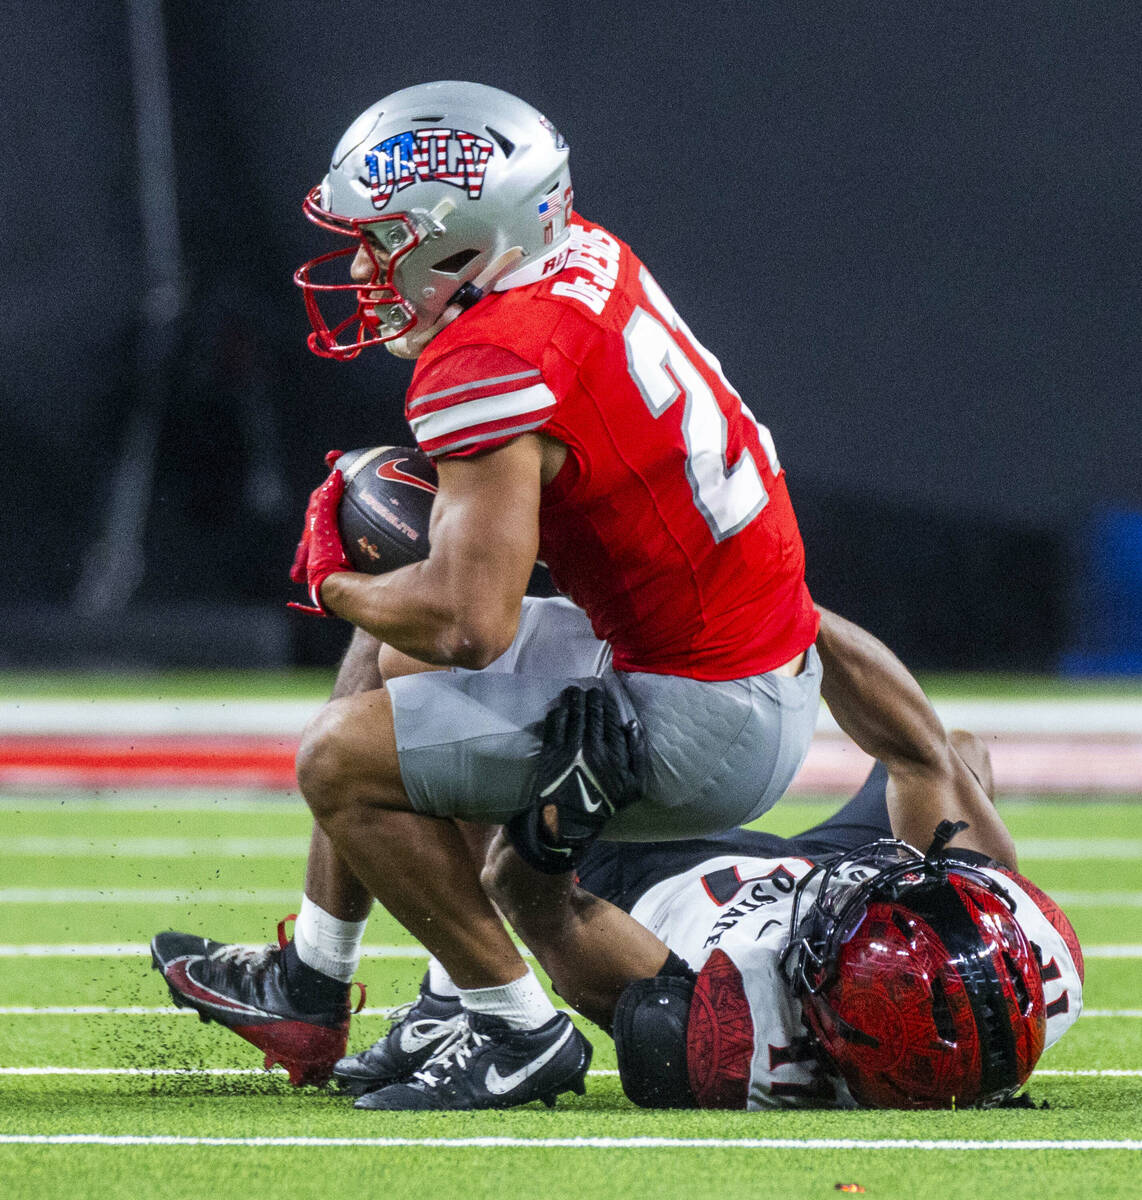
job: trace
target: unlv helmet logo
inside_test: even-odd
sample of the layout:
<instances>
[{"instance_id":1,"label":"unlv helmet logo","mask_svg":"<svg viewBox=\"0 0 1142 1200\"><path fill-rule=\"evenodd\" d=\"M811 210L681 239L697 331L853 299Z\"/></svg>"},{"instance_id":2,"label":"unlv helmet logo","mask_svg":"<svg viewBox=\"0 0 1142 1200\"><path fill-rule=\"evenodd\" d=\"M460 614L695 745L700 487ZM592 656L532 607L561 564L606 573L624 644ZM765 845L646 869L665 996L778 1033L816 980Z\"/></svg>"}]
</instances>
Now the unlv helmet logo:
<instances>
[{"instance_id":1,"label":"unlv helmet logo","mask_svg":"<svg viewBox=\"0 0 1142 1200\"><path fill-rule=\"evenodd\" d=\"M470 199L481 197L488 162L494 150L493 143L470 132L445 128L431 128L403 132L382 141L365 154L374 209L383 210L394 194L417 182L440 182L466 190Z\"/></svg>"},{"instance_id":2,"label":"unlv helmet logo","mask_svg":"<svg viewBox=\"0 0 1142 1200\"><path fill-rule=\"evenodd\" d=\"M431 483L415 475L401 469L401 465L410 461L406 458L389 460L383 462L376 467L376 474L379 478L407 484L420 489L430 494L435 495L438 489Z\"/></svg>"}]
</instances>

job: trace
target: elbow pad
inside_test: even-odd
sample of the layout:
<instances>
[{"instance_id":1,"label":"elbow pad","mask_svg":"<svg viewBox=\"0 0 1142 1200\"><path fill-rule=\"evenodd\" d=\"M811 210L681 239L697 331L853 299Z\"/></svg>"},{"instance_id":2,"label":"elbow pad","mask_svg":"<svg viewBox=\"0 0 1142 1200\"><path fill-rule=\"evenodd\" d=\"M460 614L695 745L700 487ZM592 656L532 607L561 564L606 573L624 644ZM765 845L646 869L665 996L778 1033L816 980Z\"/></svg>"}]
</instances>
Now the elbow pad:
<instances>
[{"instance_id":1,"label":"elbow pad","mask_svg":"<svg viewBox=\"0 0 1142 1200\"><path fill-rule=\"evenodd\" d=\"M686 1033L695 980L693 972L672 952L657 977L632 982L622 991L615 1010L613 1028L620 1078L625 1095L636 1105L647 1108L698 1108L690 1086L686 1052Z\"/></svg>"}]
</instances>

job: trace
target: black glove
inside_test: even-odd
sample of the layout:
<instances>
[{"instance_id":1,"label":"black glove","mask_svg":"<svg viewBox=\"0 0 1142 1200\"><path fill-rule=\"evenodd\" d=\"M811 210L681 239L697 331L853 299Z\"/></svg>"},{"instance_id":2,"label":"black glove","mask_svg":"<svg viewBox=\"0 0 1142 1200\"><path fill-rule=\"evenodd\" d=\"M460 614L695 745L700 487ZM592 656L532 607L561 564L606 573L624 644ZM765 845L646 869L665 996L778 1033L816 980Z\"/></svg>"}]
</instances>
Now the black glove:
<instances>
[{"instance_id":1,"label":"black glove","mask_svg":"<svg viewBox=\"0 0 1142 1200\"><path fill-rule=\"evenodd\" d=\"M526 862L541 871L555 875L575 868L610 817L644 794L648 772L648 759L642 727L636 719L624 724L616 701L599 686L566 688L546 716L536 779L527 807L504 826L508 839Z\"/></svg>"}]
</instances>

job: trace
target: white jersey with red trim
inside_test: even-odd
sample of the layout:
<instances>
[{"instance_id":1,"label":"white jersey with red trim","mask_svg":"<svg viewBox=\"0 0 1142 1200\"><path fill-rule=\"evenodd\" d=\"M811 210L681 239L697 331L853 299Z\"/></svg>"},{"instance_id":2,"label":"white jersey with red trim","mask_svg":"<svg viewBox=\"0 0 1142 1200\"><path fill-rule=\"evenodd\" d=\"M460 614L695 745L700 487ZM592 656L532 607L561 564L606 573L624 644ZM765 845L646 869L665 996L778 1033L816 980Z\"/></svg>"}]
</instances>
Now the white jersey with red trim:
<instances>
[{"instance_id":1,"label":"white jersey with red trim","mask_svg":"<svg viewBox=\"0 0 1142 1200\"><path fill-rule=\"evenodd\" d=\"M805 858L764 859L726 855L713 858L651 887L632 907L632 916L666 943L699 974L705 1000L717 1013L718 1047L709 1059L698 1100L703 1107L767 1108L784 1107L856 1107L844 1081L823 1070L812 1051L802 1009L781 969L780 958L790 939L794 888L813 867ZM1045 1048L1052 1046L1076 1020L1082 1008L1082 955L1069 924L1058 908L1033 884L1012 872L986 869L1014 900L1016 919L1041 956L1046 1012ZM802 913L816 896L816 882L808 883L802 902Z\"/></svg>"}]
</instances>

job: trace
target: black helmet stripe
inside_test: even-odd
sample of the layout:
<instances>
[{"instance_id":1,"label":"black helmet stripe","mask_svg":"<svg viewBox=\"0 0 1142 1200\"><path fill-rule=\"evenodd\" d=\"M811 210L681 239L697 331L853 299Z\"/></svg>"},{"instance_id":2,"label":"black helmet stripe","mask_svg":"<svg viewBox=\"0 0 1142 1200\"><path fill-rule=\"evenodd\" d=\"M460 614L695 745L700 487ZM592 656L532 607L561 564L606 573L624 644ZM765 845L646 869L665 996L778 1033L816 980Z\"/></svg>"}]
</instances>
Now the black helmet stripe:
<instances>
[{"instance_id":1,"label":"black helmet stripe","mask_svg":"<svg viewBox=\"0 0 1142 1200\"><path fill-rule=\"evenodd\" d=\"M947 950L950 962L963 981L970 1003L981 1048L981 1094L987 1096L1014 1089L1019 1083L1015 1038L1002 985L992 955L982 952L980 932L957 889L948 880L909 891L906 906L937 933Z\"/></svg>"}]
</instances>

